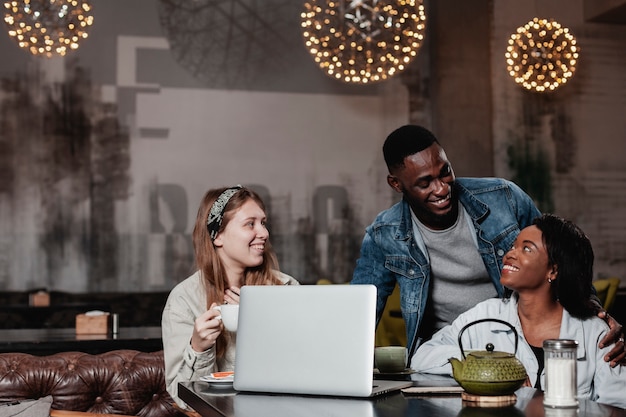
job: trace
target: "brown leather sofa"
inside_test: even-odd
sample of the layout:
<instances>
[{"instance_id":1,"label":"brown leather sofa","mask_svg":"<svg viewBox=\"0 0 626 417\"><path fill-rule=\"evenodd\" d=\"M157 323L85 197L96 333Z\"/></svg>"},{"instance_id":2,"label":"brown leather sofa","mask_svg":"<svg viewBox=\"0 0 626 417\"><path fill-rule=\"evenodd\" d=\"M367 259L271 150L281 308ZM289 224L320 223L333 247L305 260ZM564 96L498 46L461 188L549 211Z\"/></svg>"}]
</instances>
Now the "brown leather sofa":
<instances>
[{"instance_id":1,"label":"brown leather sofa","mask_svg":"<svg viewBox=\"0 0 626 417\"><path fill-rule=\"evenodd\" d=\"M0 397L1 401L36 399L52 395L53 399L52 410L57 410L86 412L82 415L101 414L112 414L148 417L182 417L187 416L175 404L165 388L163 351L149 353L130 350L118 350L95 355L79 352L65 352L47 356L37 356L21 353L0 353Z\"/></svg>"}]
</instances>

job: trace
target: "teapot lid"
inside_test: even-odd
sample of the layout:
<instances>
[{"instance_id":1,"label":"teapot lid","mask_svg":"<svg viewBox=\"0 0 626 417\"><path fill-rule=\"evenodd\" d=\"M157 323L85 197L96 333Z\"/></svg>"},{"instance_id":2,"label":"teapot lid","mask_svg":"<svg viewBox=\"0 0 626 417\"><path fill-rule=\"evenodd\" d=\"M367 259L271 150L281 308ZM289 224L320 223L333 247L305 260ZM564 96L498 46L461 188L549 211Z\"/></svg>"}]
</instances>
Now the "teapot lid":
<instances>
[{"instance_id":1,"label":"teapot lid","mask_svg":"<svg viewBox=\"0 0 626 417\"><path fill-rule=\"evenodd\" d=\"M485 351L472 351L467 355L480 359L508 359L514 357L514 354L494 350L494 345L491 343L487 343Z\"/></svg>"},{"instance_id":2,"label":"teapot lid","mask_svg":"<svg viewBox=\"0 0 626 417\"><path fill-rule=\"evenodd\" d=\"M496 352L489 352L482 350L481 351L477 351L469 353L468 356L472 356L478 359L510 359L516 357L512 353L502 352L494 351Z\"/></svg>"},{"instance_id":3,"label":"teapot lid","mask_svg":"<svg viewBox=\"0 0 626 417\"><path fill-rule=\"evenodd\" d=\"M485 322L495 322L506 325L513 331L514 335L515 351L513 354L502 352L494 351L494 346L491 342L486 345L486 351L474 351L469 354L475 357L483 359L492 358L509 358L514 357L517 351L519 341L518 334L514 326L507 322L499 319L489 318L484 318L466 324L460 331L458 337L458 342L461 353L464 360L466 357L463 347L462 340L462 336L465 330L474 325Z\"/></svg>"}]
</instances>

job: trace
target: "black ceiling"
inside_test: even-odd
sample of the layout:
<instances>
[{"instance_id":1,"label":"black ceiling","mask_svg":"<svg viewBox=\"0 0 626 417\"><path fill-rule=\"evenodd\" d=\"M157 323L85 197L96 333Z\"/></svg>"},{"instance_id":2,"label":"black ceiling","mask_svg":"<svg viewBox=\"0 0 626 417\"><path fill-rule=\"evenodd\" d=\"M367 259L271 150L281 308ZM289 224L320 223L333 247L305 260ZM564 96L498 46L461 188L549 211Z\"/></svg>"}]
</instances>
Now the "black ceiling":
<instances>
[{"instance_id":1,"label":"black ceiling","mask_svg":"<svg viewBox=\"0 0 626 417\"><path fill-rule=\"evenodd\" d=\"M617 24L626 25L626 0L584 0L584 12L586 21L597 23Z\"/></svg>"}]
</instances>

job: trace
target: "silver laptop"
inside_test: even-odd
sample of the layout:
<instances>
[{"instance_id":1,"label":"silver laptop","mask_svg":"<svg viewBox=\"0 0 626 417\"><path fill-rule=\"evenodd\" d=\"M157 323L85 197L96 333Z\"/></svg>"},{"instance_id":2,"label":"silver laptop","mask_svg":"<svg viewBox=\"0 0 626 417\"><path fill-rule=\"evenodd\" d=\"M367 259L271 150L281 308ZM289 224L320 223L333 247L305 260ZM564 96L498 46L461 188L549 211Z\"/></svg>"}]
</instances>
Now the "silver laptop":
<instances>
[{"instance_id":1,"label":"silver laptop","mask_svg":"<svg viewBox=\"0 0 626 417\"><path fill-rule=\"evenodd\" d=\"M235 365L234 389L242 391L358 397L368 397L394 391L411 385L411 381L386 381L373 379L373 360L375 325L376 289L373 285L302 285L298 286L245 286L241 289Z\"/></svg>"}]
</instances>

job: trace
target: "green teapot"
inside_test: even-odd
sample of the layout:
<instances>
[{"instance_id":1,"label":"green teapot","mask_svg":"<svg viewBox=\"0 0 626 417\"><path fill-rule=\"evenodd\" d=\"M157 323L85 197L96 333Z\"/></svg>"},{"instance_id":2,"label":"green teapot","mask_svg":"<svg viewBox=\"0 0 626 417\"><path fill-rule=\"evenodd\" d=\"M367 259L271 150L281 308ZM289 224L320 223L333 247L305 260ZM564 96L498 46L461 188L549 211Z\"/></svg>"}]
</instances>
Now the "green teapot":
<instances>
[{"instance_id":1,"label":"green teapot","mask_svg":"<svg viewBox=\"0 0 626 417\"><path fill-rule=\"evenodd\" d=\"M512 394L523 385L527 378L527 374L524 366L515 356L518 345L518 334L515 328L507 322L497 319L486 318L469 323L460 330L458 338L459 347L463 356L463 361L453 358L448 359L452 366L454 378L467 393L477 395L499 396ZM495 351L493 343L488 343L485 351L473 351L465 355L462 343L462 335L467 328L486 321L497 322L508 326L513 330L515 337L515 354Z\"/></svg>"}]
</instances>

